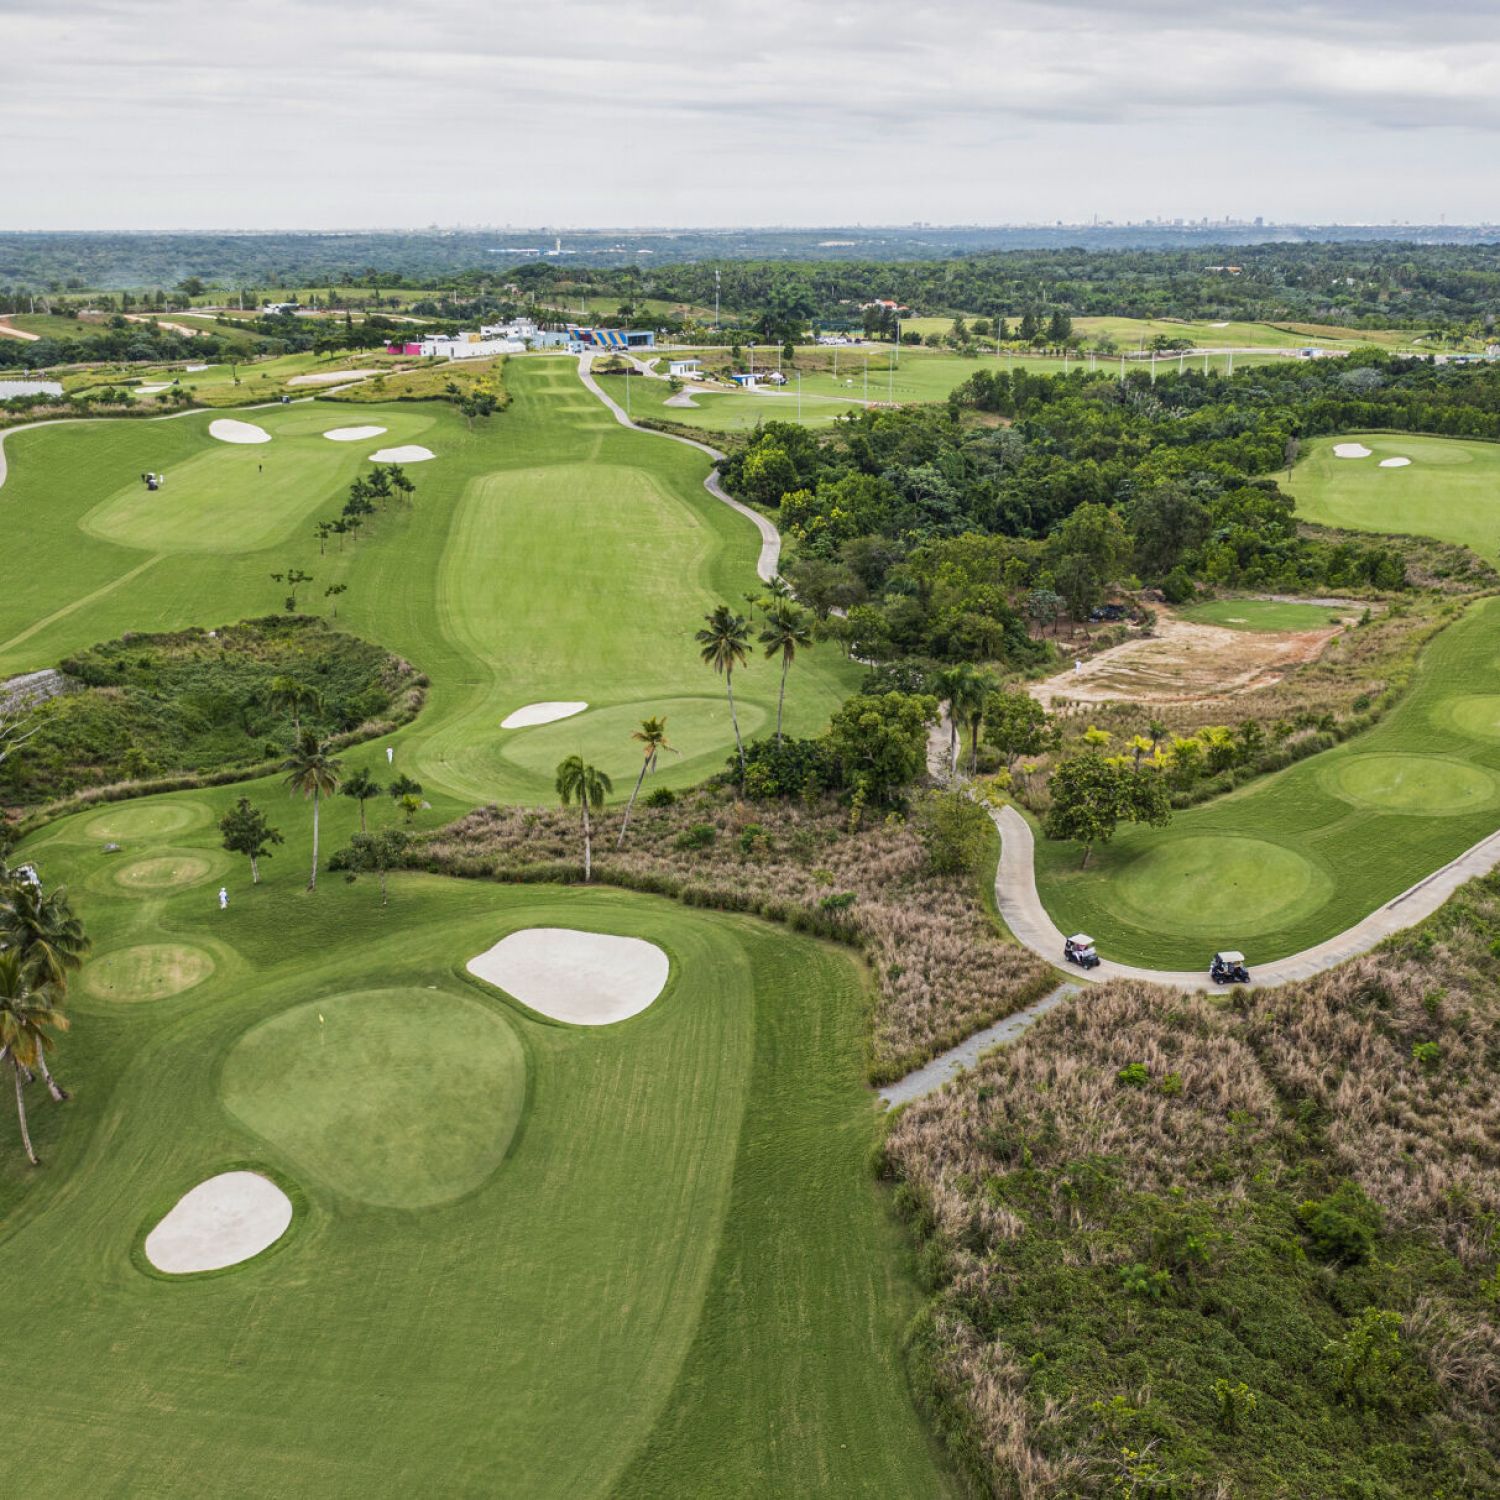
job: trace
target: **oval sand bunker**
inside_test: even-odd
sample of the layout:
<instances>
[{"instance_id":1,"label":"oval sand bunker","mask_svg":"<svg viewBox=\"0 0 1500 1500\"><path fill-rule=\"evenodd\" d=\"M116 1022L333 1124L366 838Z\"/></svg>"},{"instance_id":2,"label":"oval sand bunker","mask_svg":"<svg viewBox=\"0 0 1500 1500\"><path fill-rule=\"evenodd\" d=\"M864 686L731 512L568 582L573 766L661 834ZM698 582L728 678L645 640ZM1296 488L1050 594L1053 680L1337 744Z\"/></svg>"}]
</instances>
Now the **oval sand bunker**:
<instances>
[{"instance_id":1,"label":"oval sand bunker","mask_svg":"<svg viewBox=\"0 0 1500 1500\"><path fill-rule=\"evenodd\" d=\"M641 939L562 928L532 928L513 933L467 964L468 971L503 990L541 1014L576 1025L606 1025L643 1012L660 995L669 975L669 960L659 946Z\"/></svg>"},{"instance_id":2,"label":"oval sand bunker","mask_svg":"<svg viewBox=\"0 0 1500 1500\"><path fill-rule=\"evenodd\" d=\"M1380 461L1379 466L1383 468L1399 468L1409 466L1412 461L1406 457L1391 457Z\"/></svg>"},{"instance_id":3,"label":"oval sand bunker","mask_svg":"<svg viewBox=\"0 0 1500 1500\"><path fill-rule=\"evenodd\" d=\"M1336 457L1346 459L1352 459L1363 458L1371 456L1372 450L1360 443L1354 442L1343 442L1334 445L1333 450Z\"/></svg>"},{"instance_id":4,"label":"oval sand bunker","mask_svg":"<svg viewBox=\"0 0 1500 1500\"><path fill-rule=\"evenodd\" d=\"M259 444L271 441L271 435L263 429L253 424L233 419L216 419L209 425L209 435L221 441L234 444Z\"/></svg>"},{"instance_id":5,"label":"oval sand bunker","mask_svg":"<svg viewBox=\"0 0 1500 1500\"><path fill-rule=\"evenodd\" d=\"M185 1274L219 1269L249 1259L280 1239L292 1220L292 1204L284 1192L268 1179L254 1172L233 1171L214 1176L187 1192L148 1234L144 1250L152 1265L164 1273Z\"/></svg>"},{"instance_id":6,"label":"oval sand bunker","mask_svg":"<svg viewBox=\"0 0 1500 1500\"><path fill-rule=\"evenodd\" d=\"M503 720L500 727L508 729L533 726L552 722L572 716L585 710L589 705L583 701L547 701L527 705L514 711Z\"/></svg>"},{"instance_id":7,"label":"oval sand bunker","mask_svg":"<svg viewBox=\"0 0 1500 1500\"><path fill-rule=\"evenodd\" d=\"M435 458L435 454L425 447L413 444L381 449L370 455L371 461L376 462L407 464L427 461Z\"/></svg>"},{"instance_id":8,"label":"oval sand bunker","mask_svg":"<svg viewBox=\"0 0 1500 1500\"><path fill-rule=\"evenodd\" d=\"M366 425L331 429L323 434L327 439L338 442L349 442L358 441L379 436L385 433L388 429L382 426Z\"/></svg>"}]
</instances>

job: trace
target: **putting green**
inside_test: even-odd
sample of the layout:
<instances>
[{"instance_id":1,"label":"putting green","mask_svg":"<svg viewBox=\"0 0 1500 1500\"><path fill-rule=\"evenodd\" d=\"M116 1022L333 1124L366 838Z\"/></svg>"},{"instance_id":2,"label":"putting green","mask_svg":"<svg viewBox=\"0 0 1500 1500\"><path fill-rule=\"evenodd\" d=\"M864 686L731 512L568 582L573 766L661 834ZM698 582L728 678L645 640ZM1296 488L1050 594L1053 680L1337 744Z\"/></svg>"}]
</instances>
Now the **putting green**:
<instances>
[{"instance_id":1,"label":"putting green","mask_svg":"<svg viewBox=\"0 0 1500 1500\"><path fill-rule=\"evenodd\" d=\"M213 863L208 857L178 852L133 862L113 869L112 874L115 883L131 891L152 892L186 886L201 882L213 871Z\"/></svg>"},{"instance_id":2,"label":"putting green","mask_svg":"<svg viewBox=\"0 0 1500 1500\"><path fill-rule=\"evenodd\" d=\"M214 972L214 959L202 948L186 944L159 943L136 945L102 954L92 959L82 970L81 983L87 993L101 999L124 1002L154 1001L185 992L203 981Z\"/></svg>"},{"instance_id":3,"label":"putting green","mask_svg":"<svg viewBox=\"0 0 1500 1500\"><path fill-rule=\"evenodd\" d=\"M1180 617L1194 622L1218 625L1237 630L1269 632L1302 631L1326 628L1363 606L1348 605L1336 607L1272 600L1230 599L1205 602L1179 611Z\"/></svg>"},{"instance_id":4,"label":"putting green","mask_svg":"<svg viewBox=\"0 0 1500 1500\"><path fill-rule=\"evenodd\" d=\"M501 1015L481 1002L435 990L403 988L331 996L284 1011L250 1030L228 1054L219 1089L226 1107L246 1125L287 1154L299 1171L354 1199L381 1206L423 1208L453 1200L481 1185L502 1162L522 1115L526 1094L526 1063L519 1039Z\"/></svg>"},{"instance_id":5,"label":"putting green","mask_svg":"<svg viewBox=\"0 0 1500 1500\"><path fill-rule=\"evenodd\" d=\"M1332 885L1328 874L1293 850L1253 837L1207 836L1184 838L1147 851L1123 869L1117 883L1118 898L1146 923L1171 922L1171 912L1191 909L1195 927L1221 927L1226 935L1222 942L1236 941L1237 932L1266 925L1291 910L1323 903Z\"/></svg>"},{"instance_id":6,"label":"putting green","mask_svg":"<svg viewBox=\"0 0 1500 1500\"><path fill-rule=\"evenodd\" d=\"M1356 804L1402 812L1444 815L1474 810L1495 800L1496 780L1488 772L1457 760L1417 755L1355 754L1327 768L1324 784L1338 795Z\"/></svg>"},{"instance_id":7,"label":"putting green","mask_svg":"<svg viewBox=\"0 0 1500 1500\"><path fill-rule=\"evenodd\" d=\"M150 801L117 806L89 821L85 831L93 838L108 841L150 837L183 830L206 820L206 810L199 804L154 799Z\"/></svg>"},{"instance_id":8,"label":"putting green","mask_svg":"<svg viewBox=\"0 0 1500 1500\"><path fill-rule=\"evenodd\" d=\"M1456 697L1448 703L1446 716L1450 723L1464 734L1491 741L1500 741L1500 694L1476 694Z\"/></svg>"}]
</instances>

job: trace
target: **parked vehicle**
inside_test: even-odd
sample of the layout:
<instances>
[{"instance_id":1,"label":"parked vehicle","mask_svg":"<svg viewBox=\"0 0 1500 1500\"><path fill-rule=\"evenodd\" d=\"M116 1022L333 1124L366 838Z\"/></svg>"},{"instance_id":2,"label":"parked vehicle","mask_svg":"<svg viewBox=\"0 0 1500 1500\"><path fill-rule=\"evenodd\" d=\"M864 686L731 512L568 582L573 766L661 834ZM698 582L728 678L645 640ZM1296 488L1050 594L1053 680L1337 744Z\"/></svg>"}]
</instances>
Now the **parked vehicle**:
<instances>
[{"instance_id":1,"label":"parked vehicle","mask_svg":"<svg viewBox=\"0 0 1500 1500\"><path fill-rule=\"evenodd\" d=\"M1097 967L1101 961L1094 946L1094 939L1082 933L1064 939L1064 959L1085 969Z\"/></svg>"},{"instance_id":2,"label":"parked vehicle","mask_svg":"<svg viewBox=\"0 0 1500 1500\"><path fill-rule=\"evenodd\" d=\"M1212 959L1208 975L1212 981L1219 984L1249 984L1251 975L1245 965L1244 956L1241 952L1226 950L1215 954Z\"/></svg>"},{"instance_id":3,"label":"parked vehicle","mask_svg":"<svg viewBox=\"0 0 1500 1500\"><path fill-rule=\"evenodd\" d=\"M1089 616L1089 620L1094 623L1105 622L1120 622L1128 619L1130 611L1127 605L1111 603L1102 605L1092 610Z\"/></svg>"}]
</instances>

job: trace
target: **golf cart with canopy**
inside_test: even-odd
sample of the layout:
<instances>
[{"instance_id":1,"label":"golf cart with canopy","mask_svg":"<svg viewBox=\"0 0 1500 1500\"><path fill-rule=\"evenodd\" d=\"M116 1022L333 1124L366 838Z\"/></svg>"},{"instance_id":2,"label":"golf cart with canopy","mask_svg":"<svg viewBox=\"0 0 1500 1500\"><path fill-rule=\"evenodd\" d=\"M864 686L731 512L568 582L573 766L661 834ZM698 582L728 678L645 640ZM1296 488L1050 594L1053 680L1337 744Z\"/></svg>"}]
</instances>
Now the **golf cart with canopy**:
<instances>
[{"instance_id":1,"label":"golf cart with canopy","mask_svg":"<svg viewBox=\"0 0 1500 1500\"><path fill-rule=\"evenodd\" d=\"M1101 961L1094 947L1094 939L1082 933L1064 939L1064 959L1085 969L1097 967Z\"/></svg>"},{"instance_id":2,"label":"golf cart with canopy","mask_svg":"<svg viewBox=\"0 0 1500 1500\"><path fill-rule=\"evenodd\" d=\"M1226 950L1215 954L1212 959L1208 977L1217 984L1246 984L1250 982L1250 974L1245 965L1244 955L1237 951Z\"/></svg>"}]
</instances>

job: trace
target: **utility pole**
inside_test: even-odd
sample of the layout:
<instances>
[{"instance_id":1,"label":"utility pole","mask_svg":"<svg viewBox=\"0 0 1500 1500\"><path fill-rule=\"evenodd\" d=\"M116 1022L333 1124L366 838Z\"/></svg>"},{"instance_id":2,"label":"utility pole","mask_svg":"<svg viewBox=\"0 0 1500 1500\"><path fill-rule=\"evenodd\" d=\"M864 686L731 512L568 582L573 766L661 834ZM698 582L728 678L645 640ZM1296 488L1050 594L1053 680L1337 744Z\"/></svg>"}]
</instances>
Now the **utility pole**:
<instances>
[{"instance_id":1,"label":"utility pole","mask_svg":"<svg viewBox=\"0 0 1500 1500\"><path fill-rule=\"evenodd\" d=\"M866 354L864 362L864 401L867 406L869 397L868 388L868 379L869 371L868 354Z\"/></svg>"},{"instance_id":2,"label":"utility pole","mask_svg":"<svg viewBox=\"0 0 1500 1500\"><path fill-rule=\"evenodd\" d=\"M802 374L799 369L797 373L797 416L799 425L802 419Z\"/></svg>"},{"instance_id":3,"label":"utility pole","mask_svg":"<svg viewBox=\"0 0 1500 1500\"><path fill-rule=\"evenodd\" d=\"M717 267L714 273L715 287L714 331L719 333L720 323L720 288L721 272Z\"/></svg>"}]
</instances>

